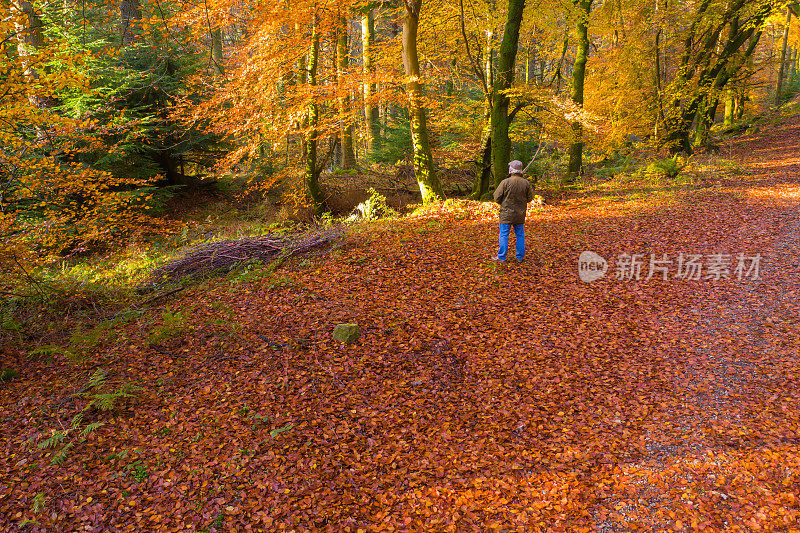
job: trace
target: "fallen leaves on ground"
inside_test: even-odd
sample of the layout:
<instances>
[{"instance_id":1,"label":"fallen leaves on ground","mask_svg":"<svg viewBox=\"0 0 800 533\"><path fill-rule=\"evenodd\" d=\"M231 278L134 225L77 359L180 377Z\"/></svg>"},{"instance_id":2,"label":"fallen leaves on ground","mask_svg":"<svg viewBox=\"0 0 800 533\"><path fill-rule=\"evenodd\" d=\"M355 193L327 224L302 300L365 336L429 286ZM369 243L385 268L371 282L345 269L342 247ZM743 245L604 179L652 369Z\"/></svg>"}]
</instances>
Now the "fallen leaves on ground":
<instances>
[{"instance_id":1,"label":"fallen leaves on ground","mask_svg":"<svg viewBox=\"0 0 800 533\"><path fill-rule=\"evenodd\" d=\"M139 318L91 359L113 371L113 380L142 385L136 402L111 414L59 465L49 465L53 452L24 444L53 428L92 369L62 360L31 362L23 377L1 388L3 456L0 460L0 527L7 531L631 531L794 531L800 522L798 307L800 174L790 161L800 140L800 124L797 120L763 138L744 138L733 148L744 170L740 176L721 175L705 189L686 189L663 202L617 197L576 198L532 212L526 225L528 261L501 265L490 261L497 237L492 204L450 203L353 233L344 247L269 275L212 280L183 293L172 309L188 322L169 345L149 346L147 324L158 323L161 309ZM584 284L577 276L577 256L586 249L611 259L622 254L761 254L760 280L615 279L613 270L602 280ZM362 337L348 346L331 339L334 324L358 322ZM753 155L753 146L775 148Z\"/></svg>"}]
</instances>

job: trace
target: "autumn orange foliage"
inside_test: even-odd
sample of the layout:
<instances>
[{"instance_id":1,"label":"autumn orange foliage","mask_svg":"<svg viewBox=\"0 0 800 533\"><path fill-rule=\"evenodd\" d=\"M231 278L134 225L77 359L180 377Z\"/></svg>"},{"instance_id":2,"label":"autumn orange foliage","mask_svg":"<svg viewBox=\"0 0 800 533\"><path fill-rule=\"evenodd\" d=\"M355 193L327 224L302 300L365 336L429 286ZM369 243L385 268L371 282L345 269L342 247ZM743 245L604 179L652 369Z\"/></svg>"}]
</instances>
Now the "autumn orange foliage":
<instances>
[{"instance_id":1,"label":"autumn orange foliage","mask_svg":"<svg viewBox=\"0 0 800 533\"><path fill-rule=\"evenodd\" d=\"M29 22L26 15L14 10L13 16L0 21L0 34L5 37L0 46L0 68L5 74L0 81L0 164L3 192L0 198L0 264L6 274L18 274L52 252L70 253L81 252L107 244L135 230L140 231L147 220L141 209L145 199L130 194L130 190L145 184L140 180L111 174L94 168L81 161L81 155L89 151L98 150L111 152L115 148L102 143L100 125L88 119L68 116L58 108L60 97L68 92L90 92L90 81L85 75L84 64L89 55L61 47L58 42L45 41L39 49L26 44L26 55L21 55L20 32ZM4 278L4 283L14 283L14 276Z\"/></svg>"}]
</instances>

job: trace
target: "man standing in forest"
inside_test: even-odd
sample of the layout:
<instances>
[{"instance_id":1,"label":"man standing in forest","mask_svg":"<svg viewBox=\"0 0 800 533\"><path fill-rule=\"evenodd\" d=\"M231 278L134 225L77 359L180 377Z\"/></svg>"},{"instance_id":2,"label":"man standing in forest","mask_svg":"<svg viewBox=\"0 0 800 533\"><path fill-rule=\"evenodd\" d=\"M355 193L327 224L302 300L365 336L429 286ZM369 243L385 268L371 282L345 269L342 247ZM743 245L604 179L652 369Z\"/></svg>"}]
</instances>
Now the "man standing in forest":
<instances>
[{"instance_id":1,"label":"man standing in forest","mask_svg":"<svg viewBox=\"0 0 800 533\"><path fill-rule=\"evenodd\" d=\"M499 249L497 255L492 259L499 262L505 262L508 248L509 233L513 225L516 241L516 262L522 262L525 255L525 247L524 224L528 202L532 201L534 197L533 189L529 181L523 177L523 167L521 161L516 160L509 162L509 176L499 184L493 195L495 201L500 204L499 217Z\"/></svg>"}]
</instances>

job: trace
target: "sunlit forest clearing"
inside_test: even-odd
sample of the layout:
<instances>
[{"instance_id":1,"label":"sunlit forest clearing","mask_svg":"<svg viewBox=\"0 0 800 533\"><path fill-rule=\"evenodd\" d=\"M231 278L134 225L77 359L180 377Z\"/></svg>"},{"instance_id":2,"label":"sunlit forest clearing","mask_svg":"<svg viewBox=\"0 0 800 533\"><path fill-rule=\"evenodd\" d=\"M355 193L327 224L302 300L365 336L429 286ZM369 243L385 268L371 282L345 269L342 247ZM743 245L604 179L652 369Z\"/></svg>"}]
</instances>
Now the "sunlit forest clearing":
<instances>
[{"instance_id":1,"label":"sunlit forest clearing","mask_svg":"<svg viewBox=\"0 0 800 533\"><path fill-rule=\"evenodd\" d=\"M0 22L0 271L0 530L33 532L110 531L800 531L800 303L800 143L799 4L757 0L531 2L527 0L300 0L293 2L47 2L12 0ZM510 221L506 194L521 198L523 226ZM497 240L513 228L508 255Z\"/></svg>"}]
</instances>

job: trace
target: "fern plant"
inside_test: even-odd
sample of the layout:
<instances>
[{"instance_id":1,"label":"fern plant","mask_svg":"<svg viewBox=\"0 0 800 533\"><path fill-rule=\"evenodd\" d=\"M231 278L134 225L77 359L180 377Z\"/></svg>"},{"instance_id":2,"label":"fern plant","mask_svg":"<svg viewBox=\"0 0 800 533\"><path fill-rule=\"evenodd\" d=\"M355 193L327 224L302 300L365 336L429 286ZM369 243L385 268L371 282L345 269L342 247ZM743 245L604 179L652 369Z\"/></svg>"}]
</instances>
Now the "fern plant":
<instances>
[{"instance_id":1,"label":"fern plant","mask_svg":"<svg viewBox=\"0 0 800 533\"><path fill-rule=\"evenodd\" d=\"M40 449L59 449L51 460L51 464L59 464L65 460L70 450L77 444L84 442L88 436L102 426L103 422L95 421L84 424L85 414L93 410L105 412L112 411L117 407L120 400L135 397L134 393L137 387L130 383L126 383L115 389L107 390L107 372L100 367L90 377L82 390L74 395L88 400L82 410L71 418L69 426L51 430L50 436L36 445Z\"/></svg>"},{"instance_id":2,"label":"fern plant","mask_svg":"<svg viewBox=\"0 0 800 533\"><path fill-rule=\"evenodd\" d=\"M358 205L356 210L362 219L372 220L384 217L389 217L396 216L397 212L387 205L386 197L379 193L373 187L366 191L371 194L368 199Z\"/></svg>"},{"instance_id":3,"label":"fern plant","mask_svg":"<svg viewBox=\"0 0 800 533\"><path fill-rule=\"evenodd\" d=\"M154 328L148 338L149 344L158 344L181 336L187 331L187 321L181 312L172 312L166 309L162 314L163 325Z\"/></svg>"},{"instance_id":4,"label":"fern plant","mask_svg":"<svg viewBox=\"0 0 800 533\"><path fill-rule=\"evenodd\" d=\"M90 377L85 388L87 392L77 393L81 396L89 400L83 410L85 412L91 409L95 409L101 411L113 411L118 401L125 398L133 398L136 387L130 383L125 383L115 390L107 391L103 390L106 383L107 374L102 368L98 368L96 372Z\"/></svg>"},{"instance_id":5,"label":"fern plant","mask_svg":"<svg viewBox=\"0 0 800 533\"><path fill-rule=\"evenodd\" d=\"M679 175L688 165L687 161L677 155L675 156L654 162L649 165L647 169L647 174L665 176L673 179Z\"/></svg>"}]
</instances>

